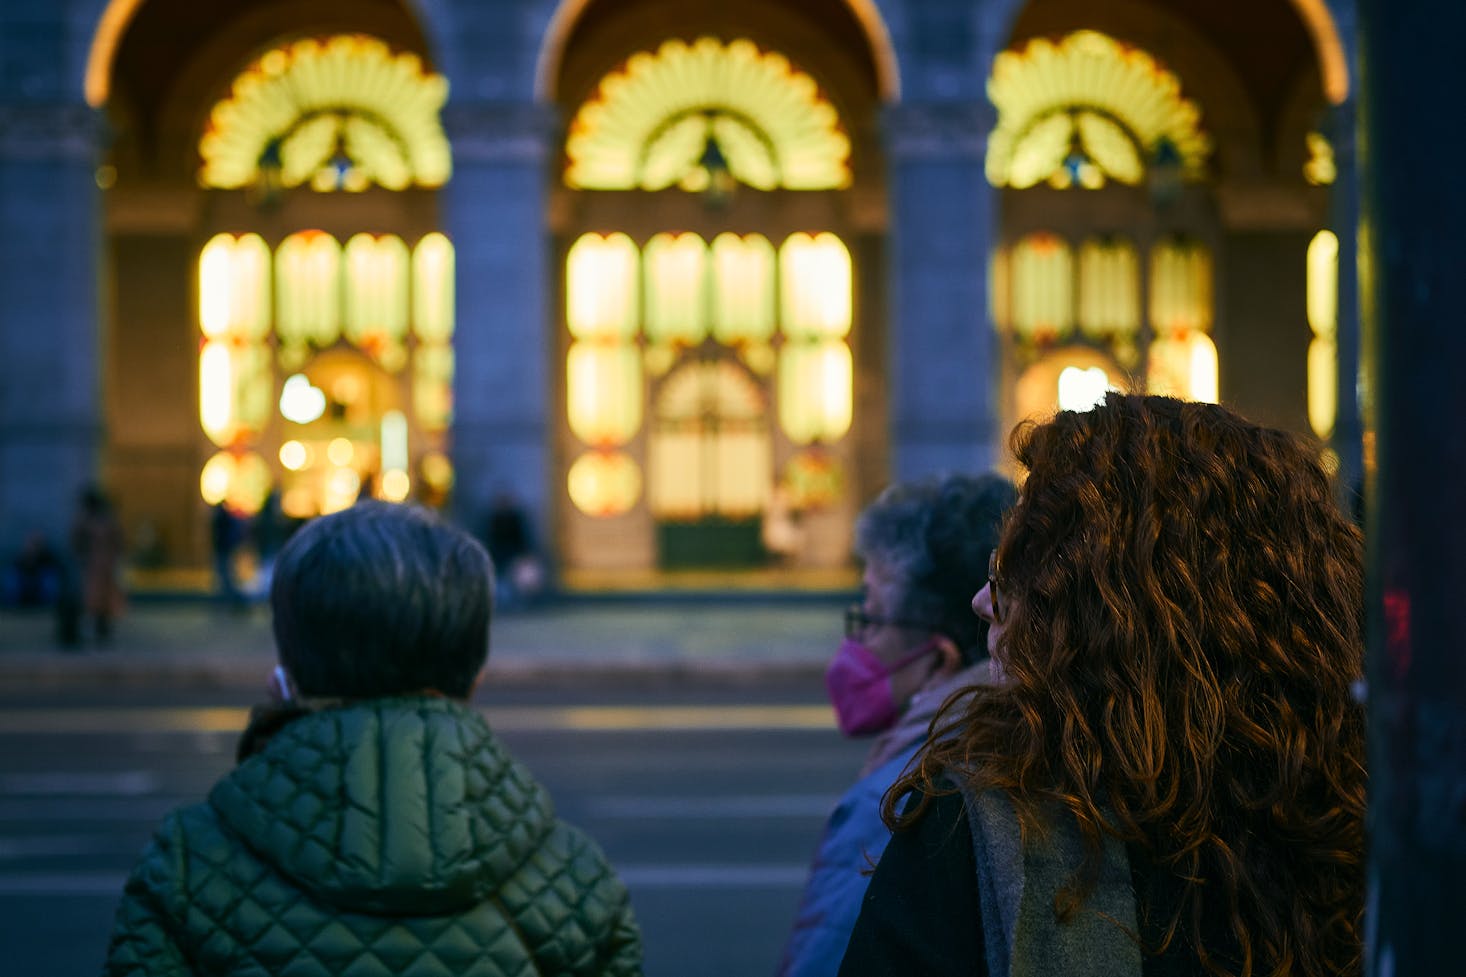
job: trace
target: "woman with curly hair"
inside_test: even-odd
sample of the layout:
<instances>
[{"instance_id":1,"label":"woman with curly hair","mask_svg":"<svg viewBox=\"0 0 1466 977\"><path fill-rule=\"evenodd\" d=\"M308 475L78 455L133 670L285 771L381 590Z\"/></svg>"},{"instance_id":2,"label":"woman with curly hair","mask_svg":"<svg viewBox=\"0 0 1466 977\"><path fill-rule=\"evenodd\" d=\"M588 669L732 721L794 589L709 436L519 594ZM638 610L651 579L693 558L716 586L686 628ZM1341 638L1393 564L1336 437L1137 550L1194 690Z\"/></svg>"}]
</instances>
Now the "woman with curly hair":
<instances>
[{"instance_id":1,"label":"woman with curly hair","mask_svg":"<svg viewBox=\"0 0 1466 977\"><path fill-rule=\"evenodd\" d=\"M1221 406L1111 393L1099 407L1015 430L1013 450L1028 474L973 610L990 622L989 644L1006 682L948 702L920 759L886 796L884 814L895 833L874 875L840 972L843 977L882 974L1200 975L1331 977L1360 971L1363 898L1364 716L1350 689L1362 673L1362 546L1360 533L1334 503L1326 475L1300 439L1252 424Z\"/></svg>"}]
</instances>

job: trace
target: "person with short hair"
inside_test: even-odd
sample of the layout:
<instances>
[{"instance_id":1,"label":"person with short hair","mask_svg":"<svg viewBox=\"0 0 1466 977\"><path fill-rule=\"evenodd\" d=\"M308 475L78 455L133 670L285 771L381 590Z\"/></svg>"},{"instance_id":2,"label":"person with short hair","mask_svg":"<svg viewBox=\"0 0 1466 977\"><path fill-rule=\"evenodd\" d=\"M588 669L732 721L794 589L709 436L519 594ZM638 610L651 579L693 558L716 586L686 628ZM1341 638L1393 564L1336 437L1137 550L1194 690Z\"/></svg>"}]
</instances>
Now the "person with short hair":
<instances>
[{"instance_id":1,"label":"person with short hair","mask_svg":"<svg viewBox=\"0 0 1466 977\"><path fill-rule=\"evenodd\" d=\"M418 507L368 501L305 525L281 550L271 587L279 704L257 710L240 745L240 764L214 786L206 802L176 811L165 820L127 882L105 966L108 975L329 975L389 973L478 977L533 974L634 975L641 973L641 942L624 887L591 839L555 818L549 794L505 751L480 715L467 704L488 656L493 571L482 545Z\"/></svg>"},{"instance_id":2,"label":"person with short hair","mask_svg":"<svg viewBox=\"0 0 1466 977\"><path fill-rule=\"evenodd\" d=\"M1337 504L1314 445L1250 422L1222 406L1111 392L1096 408L1018 427L1013 452L1028 474L973 610L989 623L988 642L1004 679L947 706L914 765L888 793L883 811L895 834L874 874L839 973L841 977L1042 974L1052 977L1162 977L1200 975L1328 976L1360 973L1364 898L1365 724L1353 691L1363 669L1362 535Z\"/></svg>"},{"instance_id":3,"label":"person with short hair","mask_svg":"<svg viewBox=\"0 0 1466 977\"><path fill-rule=\"evenodd\" d=\"M1016 495L1012 484L999 475L934 477L890 486L858 517L855 549L864 562L862 603L847 610L845 639L827 671L827 685L840 729L847 735L876 737L855 784L844 794L825 825L778 972L783 977L834 975L859 911L870 868L891 835L880 819L880 800L925 739L931 718L946 698L966 686L991 680L984 625L970 610L971 593L983 582L1004 514Z\"/></svg>"}]
</instances>

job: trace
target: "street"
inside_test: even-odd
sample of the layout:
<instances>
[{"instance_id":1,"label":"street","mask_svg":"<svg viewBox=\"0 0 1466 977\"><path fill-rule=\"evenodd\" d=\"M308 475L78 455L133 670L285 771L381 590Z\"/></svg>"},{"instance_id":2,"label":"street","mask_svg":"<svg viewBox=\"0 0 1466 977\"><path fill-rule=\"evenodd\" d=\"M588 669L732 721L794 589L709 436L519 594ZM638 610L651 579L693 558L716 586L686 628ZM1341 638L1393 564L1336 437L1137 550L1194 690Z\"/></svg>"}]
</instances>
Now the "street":
<instances>
[{"instance_id":1,"label":"street","mask_svg":"<svg viewBox=\"0 0 1466 977\"><path fill-rule=\"evenodd\" d=\"M807 863L824 817L860 764L865 746L838 736L818 681L788 678L746 683L664 681L649 689L629 682L603 689L577 689L564 680L485 690L476 700L510 749L551 790L561 817L585 829L599 842L627 884L643 931L649 977L771 974L792 918ZM31 694L0 692L0 943L6 950L6 973L52 977L95 974L103 961L113 913L126 874L159 819L174 806L200 800L214 780L231 765L238 731L254 696L249 690L155 691L98 687Z\"/></svg>"}]
</instances>

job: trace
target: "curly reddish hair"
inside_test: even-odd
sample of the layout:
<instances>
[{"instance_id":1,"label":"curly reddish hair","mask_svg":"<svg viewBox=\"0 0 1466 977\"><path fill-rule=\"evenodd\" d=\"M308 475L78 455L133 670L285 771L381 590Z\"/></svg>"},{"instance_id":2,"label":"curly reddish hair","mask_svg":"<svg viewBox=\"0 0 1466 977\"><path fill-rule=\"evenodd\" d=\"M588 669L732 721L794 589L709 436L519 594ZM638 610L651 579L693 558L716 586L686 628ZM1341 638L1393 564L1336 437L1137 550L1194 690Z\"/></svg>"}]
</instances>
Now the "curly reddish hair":
<instances>
[{"instance_id":1,"label":"curly reddish hair","mask_svg":"<svg viewBox=\"0 0 1466 977\"><path fill-rule=\"evenodd\" d=\"M1114 836L1180 881L1181 900L1171 919L1160 919L1158 954L1183 932L1209 974L1334 976L1360 971L1363 902L1364 716L1352 693L1363 667L1362 538L1333 500L1329 480L1306 444L1288 433L1260 427L1219 406L1113 393L1091 412L1061 412L1049 423L1019 425L1011 443L1028 475L998 548L1004 629L994 650L1010 682L947 702L918 761L888 792L882 811L892 828L907 828L954 779L973 789L1002 789L1012 797L1025 837L1043 829L1042 810L1056 803L1074 814L1089 851L1057 899L1055 910L1066 919L1082 906L1100 869L1102 835ZM1206 945L1202 920L1224 920L1234 946ZM916 803L902 813L901 800L914 792Z\"/></svg>"}]
</instances>

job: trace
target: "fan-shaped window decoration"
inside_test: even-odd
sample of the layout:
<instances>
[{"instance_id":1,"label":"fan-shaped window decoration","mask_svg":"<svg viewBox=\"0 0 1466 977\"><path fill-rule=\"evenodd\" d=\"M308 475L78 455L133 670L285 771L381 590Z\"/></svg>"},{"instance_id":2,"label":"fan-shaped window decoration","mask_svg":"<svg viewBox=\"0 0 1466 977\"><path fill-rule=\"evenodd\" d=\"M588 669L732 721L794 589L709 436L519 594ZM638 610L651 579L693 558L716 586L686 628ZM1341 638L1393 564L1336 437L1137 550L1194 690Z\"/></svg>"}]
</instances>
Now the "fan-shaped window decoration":
<instances>
[{"instance_id":1,"label":"fan-shaped window decoration","mask_svg":"<svg viewBox=\"0 0 1466 977\"><path fill-rule=\"evenodd\" d=\"M346 338L393 373L406 365L407 353L404 343L408 332L409 298L408 282L409 256L405 244L393 234L379 238L363 233L350 238L345 249L345 270L346 274L344 332Z\"/></svg>"},{"instance_id":2,"label":"fan-shaped window decoration","mask_svg":"<svg viewBox=\"0 0 1466 977\"><path fill-rule=\"evenodd\" d=\"M998 112L998 122L989 139L985 171L991 184L1021 189L1046 181L1060 187L1100 187L1109 179L1134 186L1144 178L1147 160L1176 155L1185 178L1201 179L1212 141L1200 128L1200 111L1193 101L1180 97L1180 81L1145 52L1095 31L1076 31L1057 43L1040 38L1020 49L997 55L987 90Z\"/></svg>"},{"instance_id":3,"label":"fan-shaped window decoration","mask_svg":"<svg viewBox=\"0 0 1466 977\"><path fill-rule=\"evenodd\" d=\"M640 358L637 349L629 344L613 345L589 342L575 342L567 355L568 420L573 433L586 444L603 447L622 445L631 439L640 426L642 417L642 378Z\"/></svg>"},{"instance_id":4,"label":"fan-shaped window decoration","mask_svg":"<svg viewBox=\"0 0 1466 977\"><path fill-rule=\"evenodd\" d=\"M1140 326L1139 262L1135 246L1126 240L1091 238L1082 243L1079 250L1079 277L1078 322L1080 330L1087 336L1100 340L1134 336Z\"/></svg>"},{"instance_id":5,"label":"fan-shaped window decoration","mask_svg":"<svg viewBox=\"0 0 1466 977\"><path fill-rule=\"evenodd\" d=\"M848 431L852 420L852 361L849 348L840 340L808 343L790 343L781 351L779 365L778 408L781 427L792 442L799 445L806 445L817 441L827 443L837 440Z\"/></svg>"},{"instance_id":6,"label":"fan-shaped window decoration","mask_svg":"<svg viewBox=\"0 0 1466 977\"><path fill-rule=\"evenodd\" d=\"M438 116L448 93L444 77L425 70L418 56L408 53L393 54L382 41L359 35L337 35L322 41L307 39L268 52L235 79L230 95L214 106L199 146L204 165L199 178L203 186L228 189L276 182L286 188L309 184L317 190L360 190L373 183L397 191L411 186L438 187L445 183L451 171L450 149Z\"/></svg>"},{"instance_id":7,"label":"fan-shaped window decoration","mask_svg":"<svg viewBox=\"0 0 1466 977\"><path fill-rule=\"evenodd\" d=\"M278 248L276 254L276 280L277 330L284 352L310 344L320 347L330 346L338 338L340 326L341 281L340 272L340 246L332 236L319 231L305 231L290 235Z\"/></svg>"},{"instance_id":8,"label":"fan-shaped window decoration","mask_svg":"<svg viewBox=\"0 0 1466 977\"><path fill-rule=\"evenodd\" d=\"M755 234L743 237L724 232L714 239L712 246L713 280L712 316L714 336L718 342L731 345L743 342L765 342L772 336L775 327L774 248L764 236Z\"/></svg>"},{"instance_id":9,"label":"fan-shaped window decoration","mask_svg":"<svg viewBox=\"0 0 1466 977\"><path fill-rule=\"evenodd\" d=\"M1012 280L1011 311L1014 332L1020 340L1038 344L1049 343L1066 336L1072 331L1074 316L1073 261L1069 245L1056 235L1042 232L1029 235L1014 245L1011 258Z\"/></svg>"},{"instance_id":10,"label":"fan-shaped window decoration","mask_svg":"<svg viewBox=\"0 0 1466 977\"><path fill-rule=\"evenodd\" d=\"M850 254L836 235L827 232L812 236L802 233L792 235L783 243L780 252L781 303L784 332L791 339L841 338L849 332L852 319L852 279Z\"/></svg>"},{"instance_id":11,"label":"fan-shaped window decoration","mask_svg":"<svg viewBox=\"0 0 1466 977\"><path fill-rule=\"evenodd\" d=\"M567 319L570 332L576 339L627 340L634 336L639 325L638 249L626 234L617 233L606 237L595 234L582 235L571 248L567 258Z\"/></svg>"},{"instance_id":12,"label":"fan-shaped window decoration","mask_svg":"<svg viewBox=\"0 0 1466 977\"><path fill-rule=\"evenodd\" d=\"M452 339L455 326L455 288L454 275L455 259L453 245L444 234L434 232L427 235L418 243L413 254L413 318L414 332L421 341L431 343L445 343Z\"/></svg>"},{"instance_id":13,"label":"fan-shaped window decoration","mask_svg":"<svg viewBox=\"0 0 1466 977\"><path fill-rule=\"evenodd\" d=\"M692 520L713 514L735 518L751 515L761 510L770 486L771 460L763 394L751 377L733 362L719 359L690 361L668 376L657 396L655 426L650 440L648 464L652 477L647 497L654 517L664 520Z\"/></svg>"},{"instance_id":14,"label":"fan-shaped window decoration","mask_svg":"<svg viewBox=\"0 0 1466 977\"><path fill-rule=\"evenodd\" d=\"M605 518L622 515L635 505L641 493L641 473L634 460L623 451L595 450L581 455L572 465L568 473L567 486L569 496L577 508L588 515Z\"/></svg>"},{"instance_id":15,"label":"fan-shaped window decoration","mask_svg":"<svg viewBox=\"0 0 1466 977\"><path fill-rule=\"evenodd\" d=\"M848 186L850 141L841 128L837 113L810 76L794 68L782 54L762 52L748 39L727 43L706 36L691 44L669 39L654 52L632 54L623 67L607 75L573 118L566 144L569 163L565 180L571 188L597 190L660 190L676 185L696 192L708 181L706 161L715 149L735 179L758 189L825 190Z\"/></svg>"},{"instance_id":16,"label":"fan-shaped window decoration","mask_svg":"<svg viewBox=\"0 0 1466 977\"><path fill-rule=\"evenodd\" d=\"M1339 246L1337 236L1329 230L1322 230L1315 235L1307 250L1307 318L1313 335L1308 352L1308 410L1311 427L1320 438L1327 438L1332 434L1337 415L1338 387L1337 320Z\"/></svg>"},{"instance_id":17,"label":"fan-shaped window decoration","mask_svg":"<svg viewBox=\"0 0 1466 977\"><path fill-rule=\"evenodd\" d=\"M690 233L674 235L664 233L654 236L646 245L644 259L646 282L645 333L651 342L659 344L673 343L690 346L701 342L708 333L707 271L707 246L700 236Z\"/></svg>"}]
</instances>

